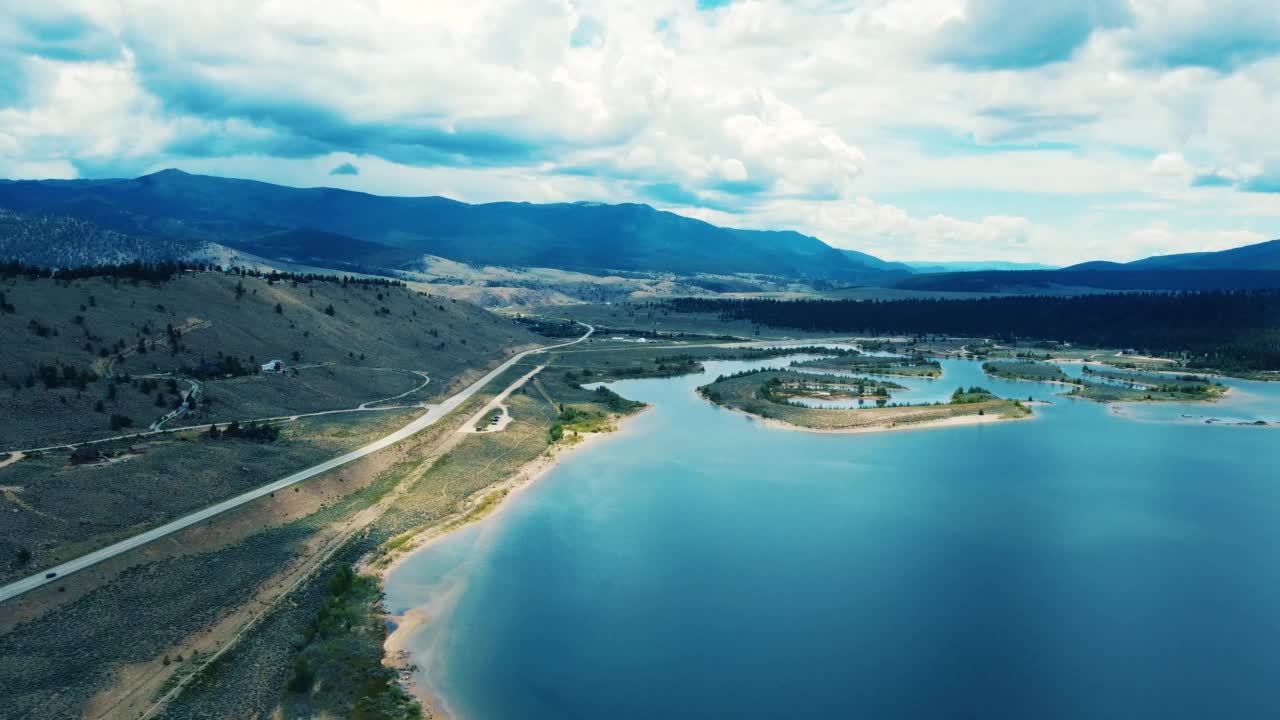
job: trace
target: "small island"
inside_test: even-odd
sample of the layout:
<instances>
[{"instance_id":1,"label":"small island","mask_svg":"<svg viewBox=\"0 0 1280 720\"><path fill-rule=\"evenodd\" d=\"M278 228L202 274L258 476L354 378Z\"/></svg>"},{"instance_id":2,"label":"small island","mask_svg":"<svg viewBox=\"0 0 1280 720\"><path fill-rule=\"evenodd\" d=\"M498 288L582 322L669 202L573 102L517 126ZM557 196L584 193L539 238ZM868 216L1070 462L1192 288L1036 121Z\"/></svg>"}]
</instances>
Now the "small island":
<instances>
[{"instance_id":1,"label":"small island","mask_svg":"<svg viewBox=\"0 0 1280 720\"><path fill-rule=\"evenodd\" d=\"M1021 380L1046 383L1078 384L1083 381L1070 377L1058 366L1050 363L1025 360L1016 361L991 361L983 363L982 368L985 373L997 378L1009 380Z\"/></svg>"},{"instance_id":2,"label":"small island","mask_svg":"<svg viewBox=\"0 0 1280 720\"><path fill-rule=\"evenodd\" d=\"M938 378L942 376L942 368L940 362L921 356L876 356L857 354L845 354L835 357L826 357L791 363L792 367L832 371L857 372L865 374L910 377Z\"/></svg>"},{"instance_id":3,"label":"small island","mask_svg":"<svg viewBox=\"0 0 1280 720\"><path fill-rule=\"evenodd\" d=\"M1216 401L1228 392L1227 386L1203 376L1187 374L1159 374L1127 372L1084 365L1083 372L1086 379L1068 395L1106 403L1115 402L1209 402Z\"/></svg>"},{"instance_id":4,"label":"small island","mask_svg":"<svg viewBox=\"0 0 1280 720\"><path fill-rule=\"evenodd\" d=\"M715 404L752 415L787 428L824 432L866 432L940 425L972 424L1031 417L1031 409L1017 401L1000 399L982 387L958 388L950 402L927 405L889 405L886 395L890 389L885 383L874 385L867 379L834 378L787 370L765 369L718 377L714 382L698 388L698 394ZM807 407L795 401L797 397L814 397L808 393L831 392L830 385L841 384L847 394L851 383L855 393L860 382L863 394L870 392L877 406L868 408L832 409Z\"/></svg>"}]
</instances>

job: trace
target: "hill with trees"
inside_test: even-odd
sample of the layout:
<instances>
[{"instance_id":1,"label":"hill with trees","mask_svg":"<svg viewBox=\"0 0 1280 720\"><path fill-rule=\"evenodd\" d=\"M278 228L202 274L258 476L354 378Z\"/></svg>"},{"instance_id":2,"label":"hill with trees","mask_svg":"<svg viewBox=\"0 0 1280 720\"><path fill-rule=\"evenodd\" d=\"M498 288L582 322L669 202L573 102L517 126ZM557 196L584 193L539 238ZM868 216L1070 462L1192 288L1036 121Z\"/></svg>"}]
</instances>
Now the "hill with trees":
<instances>
[{"instance_id":1,"label":"hill with trees","mask_svg":"<svg viewBox=\"0 0 1280 720\"><path fill-rule=\"evenodd\" d=\"M406 400L413 403L449 393L454 386L522 348L543 342L519 325L467 303L413 291L399 282L326 276L197 271L136 266L81 271L56 279L8 264L0 267L0 414L8 419L0 432L0 449L51 445L109 435L124 428L143 429L184 402L196 382L200 389L185 423L262 417L345 408L411 390L424 382L414 371L427 372L432 381ZM283 372L263 374L261 365L279 359Z\"/></svg>"}]
</instances>

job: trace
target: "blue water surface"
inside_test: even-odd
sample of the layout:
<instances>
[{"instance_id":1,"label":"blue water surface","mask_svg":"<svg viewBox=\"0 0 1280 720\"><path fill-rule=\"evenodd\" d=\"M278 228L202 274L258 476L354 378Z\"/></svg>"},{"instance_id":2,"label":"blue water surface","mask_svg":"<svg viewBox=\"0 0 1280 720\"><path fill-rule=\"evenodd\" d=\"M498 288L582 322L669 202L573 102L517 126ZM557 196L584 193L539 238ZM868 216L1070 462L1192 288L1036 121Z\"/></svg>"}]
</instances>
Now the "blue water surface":
<instances>
[{"instance_id":1,"label":"blue water surface","mask_svg":"<svg viewBox=\"0 0 1280 720\"><path fill-rule=\"evenodd\" d=\"M839 435L776 430L698 399L693 387L754 363L710 362L705 376L617 382L617 392L653 405L615 436L581 449L492 517L410 558L388 578L388 607L397 612L424 606L434 619L414 639L426 680L455 716L471 719L656 718L1276 718L1280 708L1280 429L1232 424L1280 418L1280 386L1229 380L1234 390L1218 405L1107 406L1056 397L1065 387L987 378L975 361L945 360L943 380L911 382L922 397L977 383L1007 397L1052 400L1029 421L887 433Z\"/></svg>"}]
</instances>

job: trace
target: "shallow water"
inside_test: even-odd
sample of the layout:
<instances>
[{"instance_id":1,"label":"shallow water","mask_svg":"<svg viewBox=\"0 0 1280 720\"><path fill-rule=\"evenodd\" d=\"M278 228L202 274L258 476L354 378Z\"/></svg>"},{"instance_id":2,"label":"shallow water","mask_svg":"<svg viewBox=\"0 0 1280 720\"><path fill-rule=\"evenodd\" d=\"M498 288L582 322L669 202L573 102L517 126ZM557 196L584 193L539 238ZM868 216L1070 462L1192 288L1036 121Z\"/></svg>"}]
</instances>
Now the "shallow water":
<instances>
[{"instance_id":1,"label":"shallow water","mask_svg":"<svg viewBox=\"0 0 1280 720\"><path fill-rule=\"evenodd\" d=\"M1205 418L1280 420L1280 385L1227 380L1233 391L1218 405L1102 405L1054 397L1068 388L988 378L975 361L946 360L937 387L946 397L958 385L982 385L1003 396L1052 400L1029 422L846 436L779 431L701 401L692 391L709 376L615 382L616 391L655 406L629 422L624 433L583 448L489 519L412 556L387 579L388 607L395 612L426 606L435 618L413 641L431 685L465 718L831 717L990 718L1256 718L1280 716L1280 563L1275 552L1280 536L1280 429L1205 424ZM731 372L767 363L709 362L707 376Z\"/></svg>"}]
</instances>

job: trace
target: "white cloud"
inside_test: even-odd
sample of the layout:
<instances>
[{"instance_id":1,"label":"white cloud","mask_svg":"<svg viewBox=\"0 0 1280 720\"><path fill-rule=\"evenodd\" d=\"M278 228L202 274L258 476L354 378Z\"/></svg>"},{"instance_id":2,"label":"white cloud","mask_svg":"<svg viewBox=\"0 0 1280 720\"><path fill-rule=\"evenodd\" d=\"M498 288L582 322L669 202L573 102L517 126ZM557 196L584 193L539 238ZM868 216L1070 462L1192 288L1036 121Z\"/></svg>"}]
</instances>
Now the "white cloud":
<instances>
[{"instance_id":1,"label":"white cloud","mask_svg":"<svg viewBox=\"0 0 1280 720\"><path fill-rule=\"evenodd\" d=\"M1033 36L1050 16L1072 19L1075 37L1042 62L935 63L939 33L984 15L968 0L876 0L842 3L741 0L712 12L699 12L690 0L620 3L603 0L475 0L460 4L387 0L324 5L292 0L177 5L151 0L74 3L53 0L0 17L0 60L16 70L0 79L0 173L13 176L126 174L167 165L309 185L333 184L379 192L452 195L464 199L650 201L740 225L794 226L835 243L899 258L1070 260L1229 238L1276 235L1277 194L1246 194L1196 179L1207 174L1245 180L1280 162L1280 138L1266 119L1280 117L1280 57L1267 49L1275 4L1259 0L1232 0L1229 8L1199 0L1133 0L1131 18L1102 2L1102 14L1050 8L1019 26ZM888 194L934 198L957 192L974 199L969 207L917 215L873 198ZM1088 216L1053 211L1048 196L1087 210ZM359 165L360 175L330 176L328 171L345 160ZM1200 56L1173 57L1170 49L1195 47ZM1156 221L1169 223L1167 234L1148 230ZM1015 44L1006 50L1037 52L1035 45Z\"/></svg>"},{"instance_id":2,"label":"white cloud","mask_svg":"<svg viewBox=\"0 0 1280 720\"><path fill-rule=\"evenodd\" d=\"M822 238L834 246L910 261L962 259L968 257L1011 259L1025 257L1029 251L1051 250L1052 231L1017 216L989 216L976 221L966 221L940 214L917 218L898 207L877 202L867 197L857 197L847 202L814 204L784 200L774 201L743 216L696 208L672 208L677 212L724 225L758 227L770 229L793 229Z\"/></svg>"},{"instance_id":3,"label":"white cloud","mask_svg":"<svg viewBox=\"0 0 1280 720\"><path fill-rule=\"evenodd\" d=\"M1157 176L1189 179L1194 171L1191 165L1181 153L1171 152L1158 155L1151 163L1151 172Z\"/></svg>"}]
</instances>

